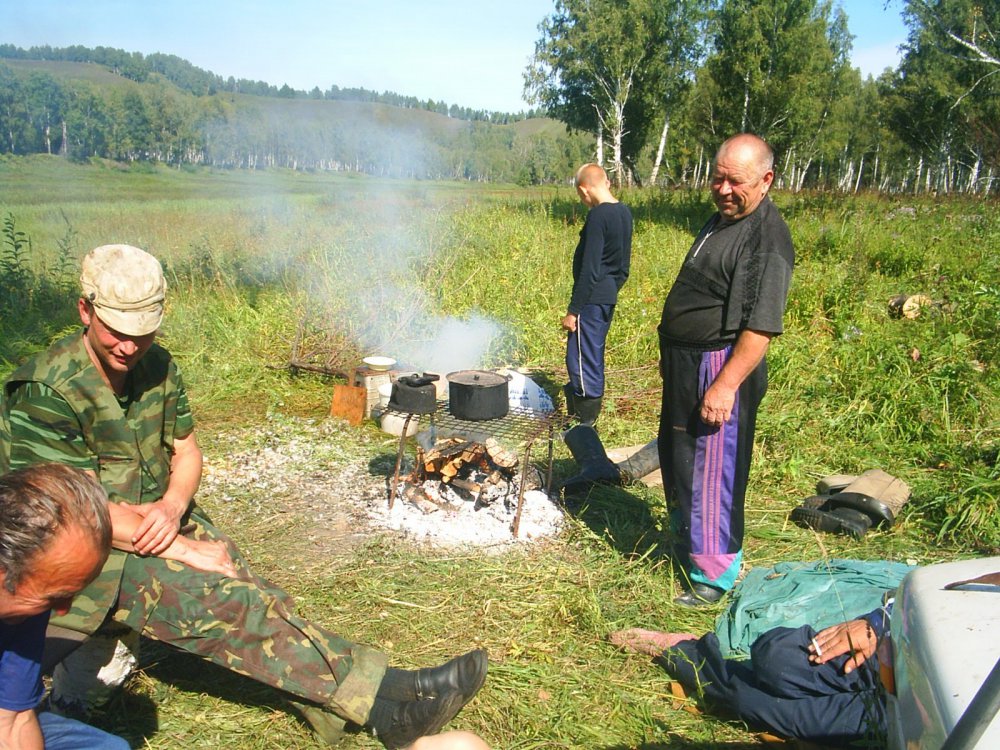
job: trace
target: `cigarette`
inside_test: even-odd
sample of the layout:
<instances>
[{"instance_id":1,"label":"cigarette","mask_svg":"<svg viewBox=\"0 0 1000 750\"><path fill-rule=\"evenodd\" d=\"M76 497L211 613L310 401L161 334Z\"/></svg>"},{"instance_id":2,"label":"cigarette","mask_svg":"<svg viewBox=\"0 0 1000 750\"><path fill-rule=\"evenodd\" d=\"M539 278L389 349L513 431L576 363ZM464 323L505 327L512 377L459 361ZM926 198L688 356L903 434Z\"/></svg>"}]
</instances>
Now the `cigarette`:
<instances>
[{"instance_id":1,"label":"cigarette","mask_svg":"<svg viewBox=\"0 0 1000 750\"><path fill-rule=\"evenodd\" d=\"M810 639L817 657L822 657L822 650L820 646L815 637Z\"/></svg>"}]
</instances>

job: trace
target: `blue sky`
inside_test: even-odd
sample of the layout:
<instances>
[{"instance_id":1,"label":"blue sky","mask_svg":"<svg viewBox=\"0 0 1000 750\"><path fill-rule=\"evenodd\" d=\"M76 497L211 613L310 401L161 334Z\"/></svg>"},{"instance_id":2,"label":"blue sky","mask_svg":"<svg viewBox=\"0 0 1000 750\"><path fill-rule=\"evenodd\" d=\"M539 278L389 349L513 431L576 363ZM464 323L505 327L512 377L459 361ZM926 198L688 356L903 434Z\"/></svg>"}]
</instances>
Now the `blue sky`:
<instances>
[{"instance_id":1,"label":"blue sky","mask_svg":"<svg viewBox=\"0 0 1000 750\"><path fill-rule=\"evenodd\" d=\"M56 47L73 45L106 46L145 53L171 53L224 77L256 79L300 89L327 89L332 85L382 90L481 109L517 112L528 107L522 99L523 73L538 36L538 25L553 9L555 0L419 0L155 0L0 0L0 42L25 47L47 44ZM898 62L898 48L907 33L900 17L901 0L892 0L885 10L885 0L840 0L848 15L851 33L855 35L853 59L863 74L875 75Z\"/></svg>"}]
</instances>

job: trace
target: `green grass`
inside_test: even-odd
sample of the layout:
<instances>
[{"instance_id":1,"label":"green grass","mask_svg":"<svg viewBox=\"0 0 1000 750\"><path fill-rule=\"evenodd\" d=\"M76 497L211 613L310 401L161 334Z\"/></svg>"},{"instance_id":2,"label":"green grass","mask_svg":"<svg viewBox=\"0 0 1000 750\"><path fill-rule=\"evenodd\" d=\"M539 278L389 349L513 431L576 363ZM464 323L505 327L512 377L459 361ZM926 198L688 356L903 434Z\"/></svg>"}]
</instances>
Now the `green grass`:
<instances>
[{"instance_id":1,"label":"green grass","mask_svg":"<svg viewBox=\"0 0 1000 750\"><path fill-rule=\"evenodd\" d=\"M126 241L149 248L165 261L170 289L164 339L184 370L210 465L260 442L298 440L311 447L300 473L334 472L393 453L392 442L373 429L314 424L328 412L331 379L287 370L295 343L334 369L350 370L371 346L371 324L388 319L400 327L415 308L463 317L477 311L506 325L486 364L526 365L554 387L564 381L562 317L570 288L570 262L584 214L571 189L526 190L431 183L398 183L337 175L139 171L34 158L0 160L0 217L13 217L0 256L0 376L73 324L74 281L61 267L98 243ZM771 387L761 411L747 513L746 559L751 566L830 557L926 561L997 552L1000 547L997 321L1000 317L1000 224L995 205L970 201L780 194L775 199L789 221L799 254L783 334L771 347ZM664 675L644 659L619 654L603 640L609 630L634 625L695 632L708 629L717 610L690 612L671 606L677 575L666 559L662 493L642 486L595 492L587 511L559 540L507 556L426 554L378 537L335 557L309 557L310 518L276 511L265 489L230 499L205 491L201 500L260 570L295 594L304 613L358 641L380 644L399 665L426 665L478 644L489 649L493 667L484 692L462 714L456 725L480 732L497 748L704 748L756 743L742 726L673 709ZM141 747L314 748L315 740L284 711L281 695L182 656L151 650L152 661L102 720ZM607 446L643 443L655 436L659 394L655 329L662 301L692 236L711 209L703 193L626 193L636 218L634 273L623 293L609 341L609 402L600 427ZM915 491L897 527L856 540L810 534L788 523L787 514L824 474L860 471L878 466L907 481ZM937 304L914 321L888 317L887 301L899 293L929 295ZM563 477L575 469L564 447L558 445L556 467ZM359 735L345 746L374 749L378 743Z\"/></svg>"}]
</instances>

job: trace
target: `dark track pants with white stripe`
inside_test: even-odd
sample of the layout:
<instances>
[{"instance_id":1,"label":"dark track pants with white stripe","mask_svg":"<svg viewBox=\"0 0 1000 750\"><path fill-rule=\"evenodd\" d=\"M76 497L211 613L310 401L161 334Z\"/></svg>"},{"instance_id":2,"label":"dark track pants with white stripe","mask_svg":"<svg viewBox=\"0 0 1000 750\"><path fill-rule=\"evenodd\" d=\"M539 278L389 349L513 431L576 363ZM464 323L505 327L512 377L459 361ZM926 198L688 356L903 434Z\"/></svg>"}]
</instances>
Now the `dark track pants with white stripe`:
<instances>
[{"instance_id":1,"label":"dark track pants with white stripe","mask_svg":"<svg viewBox=\"0 0 1000 750\"><path fill-rule=\"evenodd\" d=\"M570 383L576 396L584 398L598 398L603 396L605 381L605 346L607 335L611 325L615 308L615 304L585 304L578 316L576 331L569 332L567 342L566 364Z\"/></svg>"},{"instance_id":2,"label":"dark track pants with white stripe","mask_svg":"<svg viewBox=\"0 0 1000 750\"><path fill-rule=\"evenodd\" d=\"M812 741L834 746L847 746L863 738L885 737L885 702L879 679L878 658L874 655L847 676L842 671L848 657L844 655L822 665L813 665L808 660L808 645L816 632L810 625L798 628L775 628L764 633L751 646L751 660L738 661L723 659L717 635L710 633L696 641L685 641L667 650L657 659L669 674L684 685L693 697L699 694L712 710L735 714L756 728L769 730L785 737Z\"/></svg>"},{"instance_id":3,"label":"dark track pants with white stripe","mask_svg":"<svg viewBox=\"0 0 1000 750\"><path fill-rule=\"evenodd\" d=\"M730 419L719 427L710 427L702 422L699 415L701 400L729 356L732 347L708 351L670 344L661 346L663 382L658 448L668 506L676 510L677 533L689 546L689 576L692 581L728 590L734 586L741 565L744 528L744 502L750 467L757 409L767 389L767 365L763 360L738 389Z\"/></svg>"}]
</instances>

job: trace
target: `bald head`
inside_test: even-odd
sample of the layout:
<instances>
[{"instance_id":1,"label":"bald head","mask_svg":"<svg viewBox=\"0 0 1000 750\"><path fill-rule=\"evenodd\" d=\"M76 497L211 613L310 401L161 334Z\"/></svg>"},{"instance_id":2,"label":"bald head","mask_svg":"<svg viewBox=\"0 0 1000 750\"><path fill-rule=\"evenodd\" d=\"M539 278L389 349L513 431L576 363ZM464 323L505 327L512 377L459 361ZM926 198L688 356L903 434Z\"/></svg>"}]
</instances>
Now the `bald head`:
<instances>
[{"instance_id":1,"label":"bald head","mask_svg":"<svg viewBox=\"0 0 1000 750\"><path fill-rule=\"evenodd\" d=\"M722 158L739 161L743 163L754 167L758 176L773 170L774 157L772 148L761 137L748 133L742 133L727 139L719 148L713 161L713 167Z\"/></svg>"},{"instance_id":2,"label":"bald head","mask_svg":"<svg viewBox=\"0 0 1000 750\"><path fill-rule=\"evenodd\" d=\"M575 178L574 183L576 187L584 186L589 188L609 182L608 176L603 167L595 163L588 163L580 167L577 172Z\"/></svg>"},{"instance_id":3,"label":"bald head","mask_svg":"<svg viewBox=\"0 0 1000 750\"><path fill-rule=\"evenodd\" d=\"M610 181L604 168L595 163L588 163L580 167L575 176L574 183L581 201L590 208L602 203L617 202L610 190Z\"/></svg>"},{"instance_id":4,"label":"bald head","mask_svg":"<svg viewBox=\"0 0 1000 750\"><path fill-rule=\"evenodd\" d=\"M765 141L756 135L745 133L728 138L719 148L712 163L711 187L713 199L723 220L727 222L737 221L751 214L764 199L773 180L773 151Z\"/></svg>"}]
</instances>

